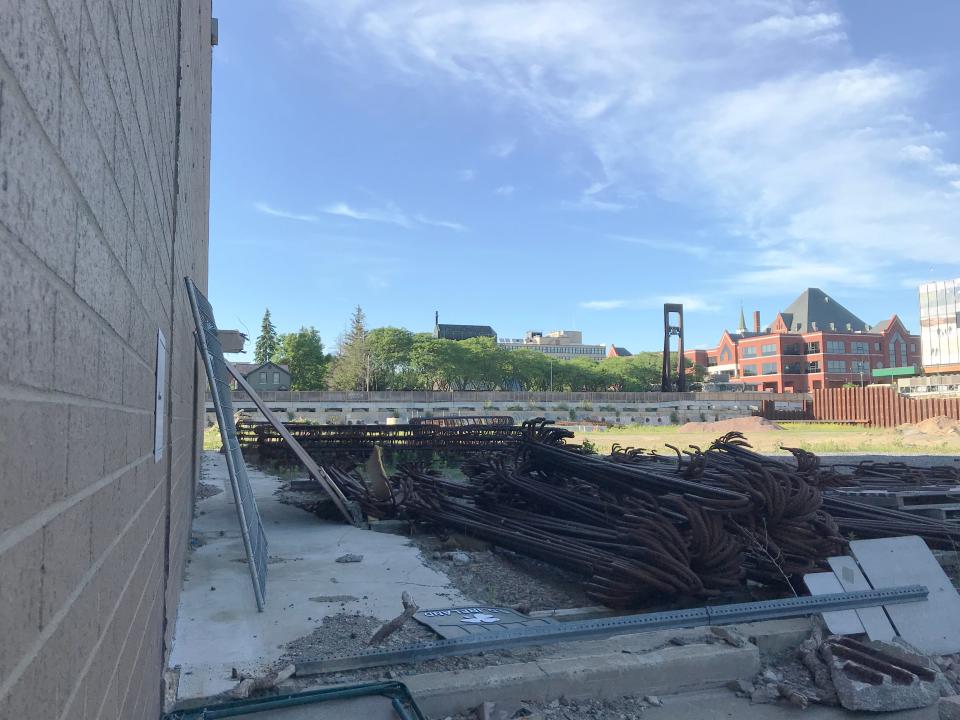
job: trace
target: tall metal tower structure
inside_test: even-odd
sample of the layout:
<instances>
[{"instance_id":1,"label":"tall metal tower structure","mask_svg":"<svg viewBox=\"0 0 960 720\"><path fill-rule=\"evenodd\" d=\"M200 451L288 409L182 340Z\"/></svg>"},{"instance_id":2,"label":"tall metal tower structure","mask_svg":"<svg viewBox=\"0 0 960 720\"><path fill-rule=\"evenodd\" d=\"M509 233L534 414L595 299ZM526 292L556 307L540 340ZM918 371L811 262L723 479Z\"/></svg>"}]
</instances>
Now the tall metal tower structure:
<instances>
[{"instance_id":1,"label":"tall metal tower structure","mask_svg":"<svg viewBox=\"0 0 960 720\"><path fill-rule=\"evenodd\" d=\"M663 392L686 392L686 379L684 355L683 306L677 303L664 303L664 339L662 363L662 379L661 386ZM677 336L678 340L677 347L677 355L676 378L675 383L671 378L671 369L670 354L671 336ZM673 316L677 317L675 322Z\"/></svg>"}]
</instances>

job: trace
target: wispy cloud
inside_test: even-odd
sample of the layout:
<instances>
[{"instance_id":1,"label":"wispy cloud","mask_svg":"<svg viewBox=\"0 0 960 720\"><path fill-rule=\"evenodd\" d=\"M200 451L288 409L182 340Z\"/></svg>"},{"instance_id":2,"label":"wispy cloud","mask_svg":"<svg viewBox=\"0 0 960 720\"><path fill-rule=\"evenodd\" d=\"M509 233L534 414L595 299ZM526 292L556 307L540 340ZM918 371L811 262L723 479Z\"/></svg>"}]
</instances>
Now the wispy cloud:
<instances>
[{"instance_id":1,"label":"wispy cloud","mask_svg":"<svg viewBox=\"0 0 960 720\"><path fill-rule=\"evenodd\" d=\"M344 202L338 202L327 206L322 209L323 213L349 218L354 220L393 224L408 228L412 227L413 223L404 213L394 206L390 206L380 209L357 209Z\"/></svg>"},{"instance_id":2,"label":"wispy cloud","mask_svg":"<svg viewBox=\"0 0 960 720\"><path fill-rule=\"evenodd\" d=\"M615 299L613 300L599 300L585 301L580 303L580 307L593 310L612 310L621 308L627 306L630 301L621 299Z\"/></svg>"},{"instance_id":3,"label":"wispy cloud","mask_svg":"<svg viewBox=\"0 0 960 720\"><path fill-rule=\"evenodd\" d=\"M615 240L655 250L669 252L680 253L700 258L703 258L709 255L711 251L708 247L683 241L660 240L656 239L616 234L610 234L608 237Z\"/></svg>"},{"instance_id":4,"label":"wispy cloud","mask_svg":"<svg viewBox=\"0 0 960 720\"><path fill-rule=\"evenodd\" d=\"M818 271L846 285L891 280L899 263L921 262L928 257L951 258L960 242L960 163L947 155L957 139L930 126L925 115L926 96L937 74L886 60L858 60L847 36L847 22L834 0L770 0L729 3L697 3L560 0L445 2L392 3L387 0L300 0L312 9L307 26L336 46L332 51L408 82L452 86L471 96L482 93L499 106L518 109L536 133L557 133L582 145L591 159L582 170L603 192L586 192L570 206L590 210L620 210L644 193L696 212L704 221L724 230L724 247L743 254L742 278L779 290ZM507 157L517 148L509 137L487 148L493 155ZM760 258L753 250L759 246L782 254Z\"/></svg>"},{"instance_id":5,"label":"wispy cloud","mask_svg":"<svg viewBox=\"0 0 960 720\"><path fill-rule=\"evenodd\" d=\"M462 182L470 182L475 178L476 174L474 170L469 168L460 170L457 174L457 178Z\"/></svg>"},{"instance_id":6,"label":"wispy cloud","mask_svg":"<svg viewBox=\"0 0 960 720\"><path fill-rule=\"evenodd\" d=\"M495 156L501 158L506 158L513 154L517 147L518 141L514 138L509 138L507 139L499 140L489 146L489 152Z\"/></svg>"},{"instance_id":7,"label":"wispy cloud","mask_svg":"<svg viewBox=\"0 0 960 720\"><path fill-rule=\"evenodd\" d=\"M310 214L302 214L290 212L275 208L264 202L256 202L253 207L259 212L276 217L304 222L317 222L320 217Z\"/></svg>"},{"instance_id":8,"label":"wispy cloud","mask_svg":"<svg viewBox=\"0 0 960 720\"><path fill-rule=\"evenodd\" d=\"M501 196L508 196L512 195L515 191L515 186L508 184L497 187L494 191L494 194Z\"/></svg>"},{"instance_id":9,"label":"wispy cloud","mask_svg":"<svg viewBox=\"0 0 960 720\"><path fill-rule=\"evenodd\" d=\"M584 301L578 304L584 309L605 311L623 309L650 309L660 307L665 303L679 303L683 305L686 312L715 312L720 310L721 306L698 296L691 296L660 295L638 298L626 298Z\"/></svg>"},{"instance_id":10,"label":"wispy cloud","mask_svg":"<svg viewBox=\"0 0 960 720\"><path fill-rule=\"evenodd\" d=\"M414 218L416 222L425 225L453 230L458 232L462 232L466 230L466 226L460 223L452 221L430 218L420 215L416 215Z\"/></svg>"}]
</instances>

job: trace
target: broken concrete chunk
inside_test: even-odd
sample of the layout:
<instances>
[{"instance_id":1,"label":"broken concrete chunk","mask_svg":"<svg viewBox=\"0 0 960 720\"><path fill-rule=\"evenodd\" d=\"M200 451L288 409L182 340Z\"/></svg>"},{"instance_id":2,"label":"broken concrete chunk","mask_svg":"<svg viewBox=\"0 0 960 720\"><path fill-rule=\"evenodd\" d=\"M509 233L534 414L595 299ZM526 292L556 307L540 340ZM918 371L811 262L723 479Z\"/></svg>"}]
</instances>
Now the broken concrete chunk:
<instances>
[{"instance_id":1,"label":"broken concrete chunk","mask_svg":"<svg viewBox=\"0 0 960 720\"><path fill-rule=\"evenodd\" d=\"M780 695L778 685L774 683L769 683L761 686L752 691L750 696L752 704L766 704L776 702Z\"/></svg>"},{"instance_id":2,"label":"broken concrete chunk","mask_svg":"<svg viewBox=\"0 0 960 720\"><path fill-rule=\"evenodd\" d=\"M357 563L362 562L364 556L359 554L348 553L341 556L336 559L336 562L341 563Z\"/></svg>"},{"instance_id":3,"label":"broken concrete chunk","mask_svg":"<svg viewBox=\"0 0 960 720\"><path fill-rule=\"evenodd\" d=\"M850 638L832 638L823 644L822 653L830 668L831 676L840 704L849 710L892 711L926 707L936 702L940 696L942 674L933 662L924 655L908 653L901 648L882 642L861 643Z\"/></svg>"},{"instance_id":4,"label":"broken concrete chunk","mask_svg":"<svg viewBox=\"0 0 960 720\"><path fill-rule=\"evenodd\" d=\"M747 646L747 640L738 633L728 630L725 628L717 626L712 626L710 629L711 633L733 647L741 648Z\"/></svg>"},{"instance_id":5,"label":"broken concrete chunk","mask_svg":"<svg viewBox=\"0 0 960 720\"><path fill-rule=\"evenodd\" d=\"M752 694L754 690L754 684L750 681L744 680L733 680L727 683L726 687L739 695L748 696Z\"/></svg>"},{"instance_id":6,"label":"broken concrete chunk","mask_svg":"<svg viewBox=\"0 0 960 720\"><path fill-rule=\"evenodd\" d=\"M953 696L940 698L938 702L938 715L940 720L960 720L960 696L955 695Z\"/></svg>"},{"instance_id":7,"label":"broken concrete chunk","mask_svg":"<svg viewBox=\"0 0 960 720\"><path fill-rule=\"evenodd\" d=\"M663 704L663 702L659 696L653 695L647 695L643 697L643 701L652 706L657 707L661 707Z\"/></svg>"},{"instance_id":8,"label":"broken concrete chunk","mask_svg":"<svg viewBox=\"0 0 960 720\"><path fill-rule=\"evenodd\" d=\"M469 564L472 562L472 558L467 552L460 551L451 552L445 553L443 557L448 560L461 565Z\"/></svg>"}]
</instances>

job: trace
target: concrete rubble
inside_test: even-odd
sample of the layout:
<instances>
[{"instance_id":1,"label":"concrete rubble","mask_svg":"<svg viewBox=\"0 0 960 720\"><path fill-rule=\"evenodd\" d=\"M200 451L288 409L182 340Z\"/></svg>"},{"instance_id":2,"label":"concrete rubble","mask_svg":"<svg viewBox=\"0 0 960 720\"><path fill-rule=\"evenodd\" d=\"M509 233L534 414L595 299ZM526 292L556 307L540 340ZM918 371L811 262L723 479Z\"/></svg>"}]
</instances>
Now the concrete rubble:
<instances>
[{"instance_id":1,"label":"concrete rubble","mask_svg":"<svg viewBox=\"0 0 960 720\"><path fill-rule=\"evenodd\" d=\"M777 657L750 681L735 680L726 686L738 696L749 699L752 704L789 703L804 709L811 703L826 706L839 706L853 711L892 712L933 706L942 697L953 696L956 692L954 682L960 669L952 657L928 657L902 642L887 643L836 636L823 636L821 627L817 627L798 647ZM944 703L944 707L952 709L952 703Z\"/></svg>"}]
</instances>

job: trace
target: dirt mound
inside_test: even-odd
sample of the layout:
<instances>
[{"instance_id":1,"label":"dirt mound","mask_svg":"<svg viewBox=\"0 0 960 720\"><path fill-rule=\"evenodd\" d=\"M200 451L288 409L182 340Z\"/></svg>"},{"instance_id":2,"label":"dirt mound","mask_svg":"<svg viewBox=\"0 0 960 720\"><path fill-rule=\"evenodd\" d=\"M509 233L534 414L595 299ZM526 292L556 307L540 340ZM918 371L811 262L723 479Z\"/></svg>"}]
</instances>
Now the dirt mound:
<instances>
[{"instance_id":1,"label":"dirt mound","mask_svg":"<svg viewBox=\"0 0 960 720\"><path fill-rule=\"evenodd\" d=\"M948 437L949 436L960 436L960 421L942 415L930 418L914 424L900 425L900 429L906 434L914 435L918 434L930 436Z\"/></svg>"},{"instance_id":2,"label":"dirt mound","mask_svg":"<svg viewBox=\"0 0 960 720\"><path fill-rule=\"evenodd\" d=\"M712 422L689 422L679 427L678 433L709 433L719 437L729 432L737 431L745 433L773 431L780 431L785 429L774 422L760 417L752 416Z\"/></svg>"}]
</instances>

